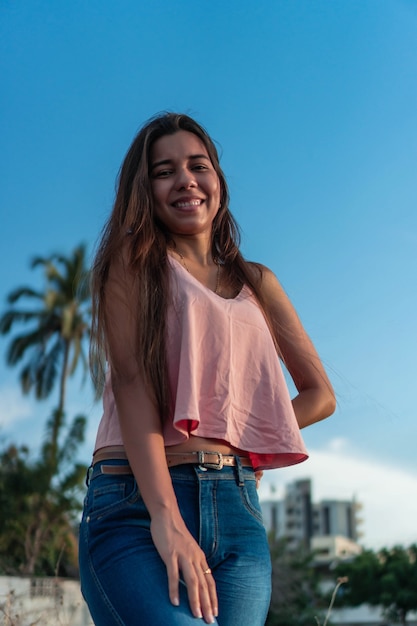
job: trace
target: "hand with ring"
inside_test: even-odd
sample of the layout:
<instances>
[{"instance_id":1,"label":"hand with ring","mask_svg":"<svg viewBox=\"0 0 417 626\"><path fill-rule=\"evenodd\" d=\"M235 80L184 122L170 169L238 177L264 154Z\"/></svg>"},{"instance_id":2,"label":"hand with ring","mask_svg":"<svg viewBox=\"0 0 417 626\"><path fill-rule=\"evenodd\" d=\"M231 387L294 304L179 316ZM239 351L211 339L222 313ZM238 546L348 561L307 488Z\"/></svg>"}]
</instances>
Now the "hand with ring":
<instances>
[{"instance_id":1,"label":"hand with ring","mask_svg":"<svg viewBox=\"0 0 417 626\"><path fill-rule=\"evenodd\" d=\"M204 553L187 528L181 516L166 516L162 514L152 518L151 525L151 533L155 546L166 566L168 578L168 588L170 600L175 606L179 606L179 588L180 574L186 586L191 611L195 618L204 618L206 623L213 623L218 614L218 603L215 582L210 568L207 563Z\"/></svg>"}]
</instances>

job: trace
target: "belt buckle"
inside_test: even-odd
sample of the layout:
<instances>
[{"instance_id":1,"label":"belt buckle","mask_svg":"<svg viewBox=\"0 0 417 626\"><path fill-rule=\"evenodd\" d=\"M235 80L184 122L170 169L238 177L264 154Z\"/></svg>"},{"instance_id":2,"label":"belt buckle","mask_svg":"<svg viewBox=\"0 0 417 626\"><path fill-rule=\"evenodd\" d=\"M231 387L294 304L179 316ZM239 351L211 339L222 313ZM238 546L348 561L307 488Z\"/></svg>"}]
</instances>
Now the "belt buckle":
<instances>
[{"instance_id":1,"label":"belt buckle","mask_svg":"<svg viewBox=\"0 0 417 626\"><path fill-rule=\"evenodd\" d=\"M220 470L222 469L224 465L223 458L223 454L219 452L206 451L198 451L198 462L201 467L206 468ZM217 455L219 461L212 463L205 461L205 455Z\"/></svg>"}]
</instances>

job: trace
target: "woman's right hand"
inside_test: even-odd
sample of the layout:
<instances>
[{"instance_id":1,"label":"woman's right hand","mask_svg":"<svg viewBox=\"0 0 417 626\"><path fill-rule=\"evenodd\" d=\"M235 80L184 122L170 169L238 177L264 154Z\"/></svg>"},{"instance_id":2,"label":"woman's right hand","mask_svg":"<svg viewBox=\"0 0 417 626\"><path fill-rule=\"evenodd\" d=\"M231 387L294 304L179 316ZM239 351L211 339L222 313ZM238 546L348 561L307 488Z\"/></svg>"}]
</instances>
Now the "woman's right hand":
<instances>
[{"instance_id":1,"label":"woman's right hand","mask_svg":"<svg viewBox=\"0 0 417 626\"><path fill-rule=\"evenodd\" d=\"M204 618L206 623L213 623L218 613L218 605L215 582L207 563L206 556L188 530L182 518L179 514L173 519L171 513L167 512L153 516L151 523L151 534L156 548L166 566L167 570L170 602L175 605L179 606L179 588L180 574L186 585L191 611L196 618Z\"/></svg>"}]
</instances>

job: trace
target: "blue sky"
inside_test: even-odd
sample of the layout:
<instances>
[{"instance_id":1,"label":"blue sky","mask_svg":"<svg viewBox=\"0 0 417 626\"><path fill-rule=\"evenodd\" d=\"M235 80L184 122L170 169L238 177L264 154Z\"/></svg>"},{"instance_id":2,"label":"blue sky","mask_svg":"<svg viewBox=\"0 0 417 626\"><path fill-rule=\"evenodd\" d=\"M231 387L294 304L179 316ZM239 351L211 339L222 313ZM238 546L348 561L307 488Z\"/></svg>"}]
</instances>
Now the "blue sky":
<instances>
[{"instance_id":1,"label":"blue sky","mask_svg":"<svg viewBox=\"0 0 417 626\"><path fill-rule=\"evenodd\" d=\"M417 371L417 183L417 3L406 0L316 0L199 2L75 0L69 2L4 0L0 1L1 136L0 237L0 307L11 289L22 284L42 285L41 276L28 268L31 257L58 251L68 253L83 240L91 253L112 203L116 173L135 132L148 117L161 110L179 110L194 115L220 144L222 164L230 185L232 210L241 226L243 251L248 258L267 264L279 277L325 362L339 399L335 416L303 432L312 458L294 471L271 472L264 480L262 495L269 498L269 483L283 485L295 476L313 476L316 497L357 498L364 503L364 544L372 546L417 541L417 534L409 520L417 517L417 484L415 391ZM0 435L4 440L28 443L36 449L53 400L40 405L20 395L16 372L3 365L7 340L0 337ZM100 413L87 386L80 391L79 381L70 386L69 413L82 412L89 416L89 438L79 455L88 462Z\"/></svg>"}]
</instances>

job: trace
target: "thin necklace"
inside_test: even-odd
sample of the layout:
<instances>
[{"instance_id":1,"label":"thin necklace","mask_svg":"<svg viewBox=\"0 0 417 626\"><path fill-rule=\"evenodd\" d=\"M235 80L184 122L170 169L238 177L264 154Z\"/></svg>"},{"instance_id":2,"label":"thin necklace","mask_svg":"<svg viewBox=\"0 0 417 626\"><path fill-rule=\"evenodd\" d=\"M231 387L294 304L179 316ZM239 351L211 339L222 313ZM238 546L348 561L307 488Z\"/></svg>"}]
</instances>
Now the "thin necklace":
<instances>
[{"instance_id":1,"label":"thin necklace","mask_svg":"<svg viewBox=\"0 0 417 626\"><path fill-rule=\"evenodd\" d=\"M221 264L216 261L214 261L217 266L216 285L214 291L215 294L220 295L220 265ZM192 275L187 265L184 257L181 252L180 253L177 249L173 249L177 254L181 260L182 263L187 272Z\"/></svg>"}]
</instances>

